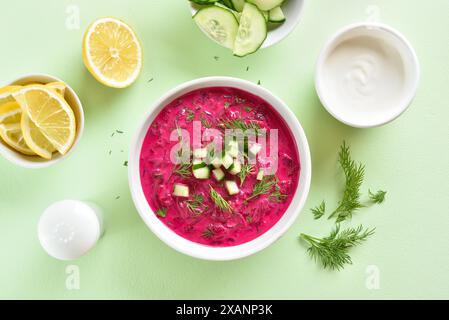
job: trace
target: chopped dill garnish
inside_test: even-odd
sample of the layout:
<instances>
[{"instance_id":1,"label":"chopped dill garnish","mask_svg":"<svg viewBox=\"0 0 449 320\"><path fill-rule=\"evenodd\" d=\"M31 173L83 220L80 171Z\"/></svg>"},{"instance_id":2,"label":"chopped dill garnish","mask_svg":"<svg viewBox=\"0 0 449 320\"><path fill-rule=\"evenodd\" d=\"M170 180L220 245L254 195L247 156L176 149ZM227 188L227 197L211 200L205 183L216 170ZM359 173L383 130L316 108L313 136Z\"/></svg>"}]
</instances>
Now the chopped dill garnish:
<instances>
[{"instance_id":1,"label":"chopped dill garnish","mask_svg":"<svg viewBox=\"0 0 449 320\"><path fill-rule=\"evenodd\" d=\"M156 215L157 215L164 218L165 216L166 218L167 209L165 208L160 208L156 211Z\"/></svg>"},{"instance_id":2,"label":"chopped dill garnish","mask_svg":"<svg viewBox=\"0 0 449 320\"><path fill-rule=\"evenodd\" d=\"M121 134L125 133L124 132L120 130L116 130L116 133Z\"/></svg>"},{"instance_id":3,"label":"chopped dill garnish","mask_svg":"<svg viewBox=\"0 0 449 320\"><path fill-rule=\"evenodd\" d=\"M208 121L204 116L202 119L201 117L201 122L203 126L207 128L211 128L212 127L212 123Z\"/></svg>"},{"instance_id":4,"label":"chopped dill garnish","mask_svg":"<svg viewBox=\"0 0 449 320\"><path fill-rule=\"evenodd\" d=\"M247 163L242 164L240 174L239 172L240 182L240 186L242 186L246 178L249 174L253 174L255 173L255 169L254 165L250 164L246 162Z\"/></svg>"},{"instance_id":5,"label":"chopped dill garnish","mask_svg":"<svg viewBox=\"0 0 449 320\"><path fill-rule=\"evenodd\" d=\"M212 186L210 186L210 195L215 204L220 210L225 211L233 211L233 209L229 203L217 192L214 190Z\"/></svg>"},{"instance_id":6,"label":"chopped dill garnish","mask_svg":"<svg viewBox=\"0 0 449 320\"><path fill-rule=\"evenodd\" d=\"M247 106L244 108L247 113L248 111L248 113L252 111L252 108L248 106Z\"/></svg>"},{"instance_id":7,"label":"chopped dill garnish","mask_svg":"<svg viewBox=\"0 0 449 320\"><path fill-rule=\"evenodd\" d=\"M191 164L189 163L182 163L175 165L172 172L174 174L181 175L179 176L185 177L190 176L192 172L191 171Z\"/></svg>"},{"instance_id":8,"label":"chopped dill garnish","mask_svg":"<svg viewBox=\"0 0 449 320\"><path fill-rule=\"evenodd\" d=\"M187 112L186 118L186 122L188 122L188 123L193 121L195 117L195 114L193 110L189 108L186 108L186 114Z\"/></svg>"},{"instance_id":9,"label":"chopped dill garnish","mask_svg":"<svg viewBox=\"0 0 449 320\"><path fill-rule=\"evenodd\" d=\"M201 236L208 239L212 238L215 234L215 232L212 227L213 226L209 226L204 230L202 231Z\"/></svg>"},{"instance_id":10,"label":"chopped dill garnish","mask_svg":"<svg viewBox=\"0 0 449 320\"><path fill-rule=\"evenodd\" d=\"M204 197L200 194L194 194L192 199L186 201L186 204L187 208L190 212L194 213L196 217L201 215L203 212L203 211L207 209L207 206L204 205Z\"/></svg>"},{"instance_id":11,"label":"chopped dill garnish","mask_svg":"<svg viewBox=\"0 0 449 320\"><path fill-rule=\"evenodd\" d=\"M331 232L329 236L323 238L319 238L304 234L300 234L300 238L306 241L310 246L308 249L309 254L316 262L321 264L325 269L328 268L334 270L342 269L347 264L352 264L352 260L348 253L349 249L362 243L370 236L374 234L375 229L364 229L362 225L356 228L350 228L340 231L340 227L338 224L332 232Z\"/></svg>"},{"instance_id":12,"label":"chopped dill garnish","mask_svg":"<svg viewBox=\"0 0 449 320\"><path fill-rule=\"evenodd\" d=\"M259 135L260 126L257 122L249 121L247 122L241 119L233 119L223 118L225 119L221 119L221 125L226 129L239 129L243 131L244 132L248 130L254 130L255 134Z\"/></svg>"},{"instance_id":13,"label":"chopped dill garnish","mask_svg":"<svg viewBox=\"0 0 449 320\"><path fill-rule=\"evenodd\" d=\"M255 185L251 196L244 201L247 202L256 197L261 195L270 193L273 188L277 185L278 181L277 177L274 175L270 175L268 176L264 176L262 180L260 181Z\"/></svg>"},{"instance_id":14,"label":"chopped dill garnish","mask_svg":"<svg viewBox=\"0 0 449 320\"><path fill-rule=\"evenodd\" d=\"M370 198L372 202L379 204L383 203L385 199L385 196L387 192L385 191L380 190L375 193L375 194L370 191L372 190L369 190L369 198Z\"/></svg>"},{"instance_id":15,"label":"chopped dill garnish","mask_svg":"<svg viewBox=\"0 0 449 320\"><path fill-rule=\"evenodd\" d=\"M268 198L271 202L275 202L280 203L286 199L287 197L287 195L282 193L278 184L275 185L275 190L270 194Z\"/></svg>"},{"instance_id":16,"label":"chopped dill garnish","mask_svg":"<svg viewBox=\"0 0 449 320\"><path fill-rule=\"evenodd\" d=\"M314 219L317 220L321 218L325 213L326 208L325 203L325 201L323 200L320 205L315 207L315 208L310 209L314 216Z\"/></svg>"},{"instance_id":17,"label":"chopped dill garnish","mask_svg":"<svg viewBox=\"0 0 449 320\"><path fill-rule=\"evenodd\" d=\"M344 141L339 154L339 163L345 175L345 186L342 199L339 201L338 206L329 217L329 219L337 216L336 223L352 218L353 213L364 206L360 201L360 188L363 182L365 173L365 166L352 160L349 148Z\"/></svg>"},{"instance_id":18,"label":"chopped dill garnish","mask_svg":"<svg viewBox=\"0 0 449 320\"><path fill-rule=\"evenodd\" d=\"M123 166L127 167L128 165L128 161L124 161Z\"/></svg>"}]
</instances>

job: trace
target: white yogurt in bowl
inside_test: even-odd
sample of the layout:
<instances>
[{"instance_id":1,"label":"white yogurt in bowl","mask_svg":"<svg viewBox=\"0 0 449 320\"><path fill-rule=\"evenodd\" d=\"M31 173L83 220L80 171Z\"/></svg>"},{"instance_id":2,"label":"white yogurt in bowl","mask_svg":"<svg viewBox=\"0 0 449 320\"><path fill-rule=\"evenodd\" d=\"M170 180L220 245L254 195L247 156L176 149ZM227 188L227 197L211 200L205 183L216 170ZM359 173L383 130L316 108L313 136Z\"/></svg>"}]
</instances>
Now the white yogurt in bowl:
<instances>
[{"instance_id":1,"label":"white yogurt in bowl","mask_svg":"<svg viewBox=\"0 0 449 320\"><path fill-rule=\"evenodd\" d=\"M340 30L325 46L320 55L317 65L315 84L318 95L325 108L336 118L346 124L356 127L369 127L378 126L392 121L405 111L412 101L417 89L419 78L419 64L415 52L407 40L398 32L384 25L378 24L355 24Z\"/></svg>"}]
</instances>

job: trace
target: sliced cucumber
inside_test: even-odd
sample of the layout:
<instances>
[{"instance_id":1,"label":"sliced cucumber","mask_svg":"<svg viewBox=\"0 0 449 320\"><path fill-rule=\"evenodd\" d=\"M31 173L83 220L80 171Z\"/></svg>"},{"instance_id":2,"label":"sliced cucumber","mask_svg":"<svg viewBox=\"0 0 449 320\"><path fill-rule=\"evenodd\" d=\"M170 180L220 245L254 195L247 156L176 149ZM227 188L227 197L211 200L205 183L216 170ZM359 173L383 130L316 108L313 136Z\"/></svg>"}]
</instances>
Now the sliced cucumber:
<instances>
[{"instance_id":1,"label":"sliced cucumber","mask_svg":"<svg viewBox=\"0 0 449 320\"><path fill-rule=\"evenodd\" d=\"M267 36L267 24L263 15L259 9L254 5L249 3L245 3L241 17L237 35L235 39L234 50L234 55L242 57L252 53L258 50L265 40Z\"/></svg>"},{"instance_id":2,"label":"sliced cucumber","mask_svg":"<svg viewBox=\"0 0 449 320\"><path fill-rule=\"evenodd\" d=\"M267 11L261 11L264 17L266 22L270 21L269 20L269 12Z\"/></svg>"},{"instance_id":3,"label":"sliced cucumber","mask_svg":"<svg viewBox=\"0 0 449 320\"><path fill-rule=\"evenodd\" d=\"M227 190L229 195L234 195L239 193L239 188L236 182L234 181L225 181L225 186Z\"/></svg>"},{"instance_id":4,"label":"sliced cucumber","mask_svg":"<svg viewBox=\"0 0 449 320\"><path fill-rule=\"evenodd\" d=\"M233 10L235 9L232 1L230 0L222 0L223 4L228 8Z\"/></svg>"},{"instance_id":5,"label":"sliced cucumber","mask_svg":"<svg viewBox=\"0 0 449 320\"><path fill-rule=\"evenodd\" d=\"M225 175L225 174L222 169L219 168L217 169L212 170L212 172L214 176L217 181L222 181L224 179Z\"/></svg>"},{"instance_id":6,"label":"sliced cucumber","mask_svg":"<svg viewBox=\"0 0 449 320\"><path fill-rule=\"evenodd\" d=\"M285 21L286 19L281 7L277 7L275 8L270 10L269 13L269 22L276 23L281 23Z\"/></svg>"},{"instance_id":7,"label":"sliced cucumber","mask_svg":"<svg viewBox=\"0 0 449 320\"><path fill-rule=\"evenodd\" d=\"M225 154L222 159L222 163L223 165L226 169L230 168L230 167L233 163L233 157L226 153Z\"/></svg>"},{"instance_id":8,"label":"sliced cucumber","mask_svg":"<svg viewBox=\"0 0 449 320\"><path fill-rule=\"evenodd\" d=\"M202 159L207 157L207 154L208 152L206 148L198 148L200 149L195 149L193 150L193 154L194 158L198 159Z\"/></svg>"},{"instance_id":9,"label":"sliced cucumber","mask_svg":"<svg viewBox=\"0 0 449 320\"><path fill-rule=\"evenodd\" d=\"M189 197L189 187L183 184L177 184L179 183L175 184L174 183L174 188L173 195L179 197Z\"/></svg>"},{"instance_id":10,"label":"sliced cucumber","mask_svg":"<svg viewBox=\"0 0 449 320\"><path fill-rule=\"evenodd\" d=\"M205 5L212 4L219 1L220 0L190 0L191 2L201 5Z\"/></svg>"},{"instance_id":11,"label":"sliced cucumber","mask_svg":"<svg viewBox=\"0 0 449 320\"><path fill-rule=\"evenodd\" d=\"M264 175L264 171L263 169L259 169L256 179L259 181L263 180Z\"/></svg>"},{"instance_id":12,"label":"sliced cucumber","mask_svg":"<svg viewBox=\"0 0 449 320\"><path fill-rule=\"evenodd\" d=\"M194 16L193 18L199 27L201 29L213 40L221 45L230 49L233 49L239 26L238 22L234 15L229 10L216 6L211 6L199 10Z\"/></svg>"},{"instance_id":13,"label":"sliced cucumber","mask_svg":"<svg viewBox=\"0 0 449 320\"><path fill-rule=\"evenodd\" d=\"M254 144L250 147L249 152L254 156L255 156L261 151L262 147L260 144L256 143L257 144Z\"/></svg>"},{"instance_id":14,"label":"sliced cucumber","mask_svg":"<svg viewBox=\"0 0 449 320\"><path fill-rule=\"evenodd\" d=\"M236 11L241 12L243 11L244 3L245 5L245 0L231 0L233 6Z\"/></svg>"},{"instance_id":15,"label":"sliced cucumber","mask_svg":"<svg viewBox=\"0 0 449 320\"><path fill-rule=\"evenodd\" d=\"M261 10L266 11L268 11L276 7L278 7L285 1L283 0L246 0L246 1L255 5Z\"/></svg>"},{"instance_id":16,"label":"sliced cucumber","mask_svg":"<svg viewBox=\"0 0 449 320\"><path fill-rule=\"evenodd\" d=\"M237 175L241 170L241 164L239 160L235 159L234 159L233 163L229 168L229 173L233 175Z\"/></svg>"},{"instance_id":17,"label":"sliced cucumber","mask_svg":"<svg viewBox=\"0 0 449 320\"><path fill-rule=\"evenodd\" d=\"M228 10L234 15L238 22L240 21L240 16L241 16L240 12L238 12L230 8L219 2L216 2L215 5L217 6L225 9Z\"/></svg>"}]
</instances>

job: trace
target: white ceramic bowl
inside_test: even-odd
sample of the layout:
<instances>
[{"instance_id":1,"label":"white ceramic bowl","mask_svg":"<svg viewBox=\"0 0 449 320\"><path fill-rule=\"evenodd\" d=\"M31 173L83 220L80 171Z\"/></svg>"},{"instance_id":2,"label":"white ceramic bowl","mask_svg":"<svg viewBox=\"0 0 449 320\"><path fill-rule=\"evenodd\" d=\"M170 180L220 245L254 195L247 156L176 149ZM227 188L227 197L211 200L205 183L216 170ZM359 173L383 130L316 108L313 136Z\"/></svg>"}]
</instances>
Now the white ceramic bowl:
<instances>
[{"instance_id":1,"label":"white ceramic bowl","mask_svg":"<svg viewBox=\"0 0 449 320\"><path fill-rule=\"evenodd\" d=\"M295 28L301 20L303 10L306 0L288 0L282 5L282 9L286 18L285 22L276 27L270 28L266 39L260 48L267 48L276 44L288 36ZM200 7L191 2L191 10L193 16Z\"/></svg>"},{"instance_id":2,"label":"white ceramic bowl","mask_svg":"<svg viewBox=\"0 0 449 320\"><path fill-rule=\"evenodd\" d=\"M45 168L57 163L71 155L75 149L82 135L84 128L84 114L82 105L79 98L71 87L67 83L67 87L65 91L65 99L72 109L76 119L77 127L75 140L70 150L64 155L55 152L51 160L47 160L37 156L27 156L11 149L0 141L0 155L15 164L27 168ZM43 74L33 74L29 75L23 76L5 85L24 85L36 83L44 84L52 82L65 82L53 76Z\"/></svg>"},{"instance_id":3,"label":"white ceramic bowl","mask_svg":"<svg viewBox=\"0 0 449 320\"><path fill-rule=\"evenodd\" d=\"M147 225L160 239L173 248L182 253L198 258L210 260L233 260L251 255L267 247L281 237L294 222L302 209L308 195L311 178L311 163L310 152L306 136L297 118L284 102L265 89L260 86L244 80L227 77L209 77L195 80L182 84L171 90L156 102L150 109L143 122L138 129L131 146L128 168L130 190L136 207L141 217ZM197 89L216 86L229 87L234 87L251 93L264 99L276 109L286 122L295 138L300 159L301 168L299 184L289 207L281 219L268 231L252 241L240 245L229 247L215 247L207 246L190 241L180 236L171 230L158 219L149 205L142 190L139 167L141 149L148 130L154 119L164 107L172 101L187 93Z\"/></svg>"},{"instance_id":4,"label":"white ceramic bowl","mask_svg":"<svg viewBox=\"0 0 449 320\"><path fill-rule=\"evenodd\" d=\"M345 27L340 30L328 40L321 52L316 65L315 81L315 85L317 93L321 102L330 114L340 121L351 126L361 128L368 128L382 125L392 121L401 115L409 106L415 96L418 87L420 75L420 68L417 56L413 48L406 38L396 30L383 24L375 23L356 23ZM398 55L402 65L404 83L398 97L388 105L365 107L351 110L346 104L344 108L338 102L334 93L337 89L326 81L326 77L330 77L329 69L326 67L326 63L334 51L338 46L346 41L354 41L359 37L369 38L371 43L377 41L381 44L388 50ZM368 45L366 40L363 45Z\"/></svg>"}]
</instances>

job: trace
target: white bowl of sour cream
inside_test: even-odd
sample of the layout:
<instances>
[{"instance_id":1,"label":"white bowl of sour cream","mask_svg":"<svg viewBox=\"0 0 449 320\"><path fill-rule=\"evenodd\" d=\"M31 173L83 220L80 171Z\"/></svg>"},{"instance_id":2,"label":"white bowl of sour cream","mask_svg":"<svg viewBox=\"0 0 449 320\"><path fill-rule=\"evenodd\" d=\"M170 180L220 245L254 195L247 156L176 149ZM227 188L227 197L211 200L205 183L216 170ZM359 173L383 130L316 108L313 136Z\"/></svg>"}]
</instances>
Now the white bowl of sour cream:
<instances>
[{"instance_id":1,"label":"white bowl of sour cream","mask_svg":"<svg viewBox=\"0 0 449 320\"><path fill-rule=\"evenodd\" d=\"M411 103L416 93L419 81L420 71L418 59L413 48L404 36L397 31L386 25L374 23L359 23L345 27L336 33L325 45L318 59L316 68L315 83L317 93L321 102L328 112L341 122L354 127L365 128L383 125L395 119L403 113Z\"/></svg>"}]
</instances>

